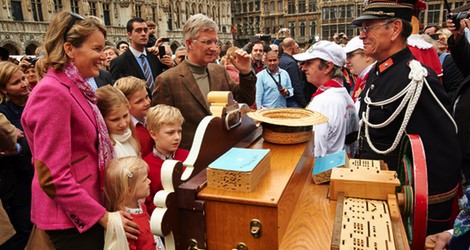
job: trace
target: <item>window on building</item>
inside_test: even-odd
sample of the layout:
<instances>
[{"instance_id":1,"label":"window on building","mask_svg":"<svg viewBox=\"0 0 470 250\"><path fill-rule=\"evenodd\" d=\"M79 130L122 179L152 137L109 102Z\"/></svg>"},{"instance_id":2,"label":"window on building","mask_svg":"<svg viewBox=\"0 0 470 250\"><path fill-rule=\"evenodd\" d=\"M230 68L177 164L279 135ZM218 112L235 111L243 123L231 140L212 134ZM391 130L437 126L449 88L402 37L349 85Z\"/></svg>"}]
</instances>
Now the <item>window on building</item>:
<instances>
[{"instance_id":1,"label":"window on building","mask_svg":"<svg viewBox=\"0 0 470 250\"><path fill-rule=\"evenodd\" d=\"M419 22L424 24L425 11L421 11L419 14L418 18Z\"/></svg>"},{"instance_id":2,"label":"window on building","mask_svg":"<svg viewBox=\"0 0 470 250\"><path fill-rule=\"evenodd\" d=\"M248 5L248 12L250 12L254 11L253 4L251 1Z\"/></svg>"},{"instance_id":3,"label":"window on building","mask_svg":"<svg viewBox=\"0 0 470 250\"><path fill-rule=\"evenodd\" d=\"M285 26L284 23L284 19L281 17L279 17L278 20L278 24L279 28L283 28Z\"/></svg>"},{"instance_id":4,"label":"window on building","mask_svg":"<svg viewBox=\"0 0 470 250\"><path fill-rule=\"evenodd\" d=\"M283 1L281 0L277 0L278 2L278 6L277 11L279 12L283 12L284 11L283 8Z\"/></svg>"},{"instance_id":5,"label":"window on building","mask_svg":"<svg viewBox=\"0 0 470 250\"><path fill-rule=\"evenodd\" d=\"M436 4L429 4L428 7L428 24L437 24L439 23L440 9L440 3Z\"/></svg>"},{"instance_id":6,"label":"window on building","mask_svg":"<svg viewBox=\"0 0 470 250\"><path fill-rule=\"evenodd\" d=\"M135 5L135 16L138 17L142 17L142 11L141 7L143 6L139 5Z\"/></svg>"},{"instance_id":7,"label":"window on building","mask_svg":"<svg viewBox=\"0 0 470 250\"><path fill-rule=\"evenodd\" d=\"M329 14L330 12L328 7L324 7L323 9L322 7L322 19L324 20L328 20L330 15Z\"/></svg>"},{"instance_id":8,"label":"window on building","mask_svg":"<svg viewBox=\"0 0 470 250\"><path fill-rule=\"evenodd\" d=\"M351 25L346 25L346 34L349 40L358 35L357 33L357 29Z\"/></svg>"},{"instance_id":9,"label":"window on building","mask_svg":"<svg viewBox=\"0 0 470 250\"><path fill-rule=\"evenodd\" d=\"M354 17L354 5L349 5L345 8L347 9L346 12L346 18L350 18Z\"/></svg>"},{"instance_id":10,"label":"window on building","mask_svg":"<svg viewBox=\"0 0 470 250\"><path fill-rule=\"evenodd\" d=\"M275 3L276 2L272 1L270 3L270 10L271 12L275 12Z\"/></svg>"},{"instance_id":11,"label":"window on building","mask_svg":"<svg viewBox=\"0 0 470 250\"><path fill-rule=\"evenodd\" d=\"M31 0L31 4L33 17L34 21L44 21L43 16L41 2L41 0Z\"/></svg>"},{"instance_id":12,"label":"window on building","mask_svg":"<svg viewBox=\"0 0 470 250\"><path fill-rule=\"evenodd\" d=\"M265 25L264 23L265 28L265 32L266 34L270 34L271 33L270 30L271 24L271 20L270 18L266 18L265 21Z\"/></svg>"},{"instance_id":13,"label":"window on building","mask_svg":"<svg viewBox=\"0 0 470 250\"><path fill-rule=\"evenodd\" d=\"M339 9L339 13L337 14L339 14L338 18L346 18L346 6L339 6L338 9Z\"/></svg>"},{"instance_id":14,"label":"window on building","mask_svg":"<svg viewBox=\"0 0 470 250\"><path fill-rule=\"evenodd\" d=\"M71 11L75 13L80 14L79 11L79 7L78 0L70 0Z\"/></svg>"},{"instance_id":15,"label":"window on building","mask_svg":"<svg viewBox=\"0 0 470 250\"><path fill-rule=\"evenodd\" d=\"M260 1L258 0L256 1L255 2L255 11L260 11Z\"/></svg>"},{"instance_id":16,"label":"window on building","mask_svg":"<svg viewBox=\"0 0 470 250\"><path fill-rule=\"evenodd\" d=\"M293 0L289 0L288 3L288 14L292 14L296 13L295 8L295 1Z\"/></svg>"},{"instance_id":17,"label":"window on building","mask_svg":"<svg viewBox=\"0 0 470 250\"><path fill-rule=\"evenodd\" d=\"M315 21L311 21L309 22L310 36L313 37L316 33L316 23Z\"/></svg>"},{"instance_id":18,"label":"window on building","mask_svg":"<svg viewBox=\"0 0 470 250\"><path fill-rule=\"evenodd\" d=\"M299 30L300 36L306 36L306 26L304 21L300 22L299 26Z\"/></svg>"},{"instance_id":19,"label":"window on building","mask_svg":"<svg viewBox=\"0 0 470 250\"><path fill-rule=\"evenodd\" d=\"M177 3L176 6L176 19L175 23L176 29L180 29L181 27L181 19L180 21L181 14L180 3ZM157 19L152 19L155 20Z\"/></svg>"},{"instance_id":20,"label":"window on building","mask_svg":"<svg viewBox=\"0 0 470 250\"><path fill-rule=\"evenodd\" d=\"M264 10L265 12L269 12L269 6L268 2L265 2L264 5Z\"/></svg>"},{"instance_id":21,"label":"window on building","mask_svg":"<svg viewBox=\"0 0 470 250\"><path fill-rule=\"evenodd\" d=\"M315 12L316 10L316 4L317 6L316 0L310 0L309 3L309 12Z\"/></svg>"},{"instance_id":22,"label":"window on building","mask_svg":"<svg viewBox=\"0 0 470 250\"><path fill-rule=\"evenodd\" d=\"M337 17L337 8L335 7L330 7L330 19L336 19Z\"/></svg>"},{"instance_id":23,"label":"window on building","mask_svg":"<svg viewBox=\"0 0 470 250\"><path fill-rule=\"evenodd\" d=\"M454 9L457 8L461 7L462 5L463 7L464 2L463 4L463 0L462 2L455 2L454 5Z\"/></svg>"},{"instance_id":24,"label":"window on building","mask_svg":"<svg viewBox=\"0 0 470 250\"><path fill-rule=\"evenodd\" d=\"M57 13L61 11L62 11L63 6L62 4L62 0L54 0L54 7L55 13Z\"/></svg>"},{"instance_id":25,"label":"window on building","mask_svg":"<svg viewBox=\"0 0 470 250\"><path fill-rule=\"evenodd\" d=\"M293 22L289 22L289 27L291 35L291 37L295 37L295 23Z\"/></svg>"},{"instance_id":26,"label":"window on building","mask_svg":"<svg viewBox=\"0 0 470 250\"><path fill-rule=\"evenodd\" d=\"M173 30L173 18L172 20L173 14L173 9L171 5L167 6L169 7L169 13L167 23L168 30L171 30L169 31Z\"/></svg>"},{"instance_id":27,"label":"window on building","mask_svg":"<svg viewBox=\"0 0 470 250\"><path fill-rule=\"evenodd\" d=\"M243 6L242 11L244 13L248 12L247 11L247 4L245 3L244 2L242 8Z\"/></svg>"},{"instance_id":28,"label":"window on building","mask_svg":"<svg viewBox=\"0 0 470 250\"><path fill-rule=\"evenodd\" d=\"M298 13L305 13L306 11L306 1L304 0L299 0L298 2L299 10L298 8Z\"/></svg>"},{"instance_id":29,"label":"window on building","mask_svg":"<svg viewBox=\"0 0 470 250\"><path fill-rule=\"evenodd\" d=\"M24 20L22 11L21 0L11 0L11 9L13 20L17 21L22 21Z\"/></svg>"},{"instance_id":30,"label":"window on building","mask_svg":"<svg viewBox=\"0 0 470 250\"><path fill-rule=\"evenodd\" d=\"M96 3L94 2L90 2L90 1L88 2L90 6L90 15L95 16L97 16L97 12Z\"/></svg>"},{"instance_id":31,"label":"window on building","mask_svg":"<svg viewBox=\"0 0 470 250\"><path fill-rule=\"evenodd\" d=\"M111 24L111 18L110 11L109 6L110 8L109 4L104 4L104 2L102 6L103 10L103 14L104 24L108 26L112 25Z\"/></svg>"},{"instance_id":32,"label":"window on building","mask_svg":"<svg viewBox=\"0 0 470 250\"><path fill-rule=\"evenodd\" d=\"M324 40L332 40L332 39L329 34L330 34L329 26L323 26L322 29L322 35L321 39Z\"/></svg>"},{"instance_id":33,"label":"window on building","mask_svg":"<svg viewBox=\"0 0 470 250\"><path fill-rule=\"evenodd\" d=\"M362 15L362 6L361 5L357 5L356 8L356 16L358 17Z\"/></svg>"},{"instance_id":34,"label":"window on building","mask_svg":"<svg viewBox=\"0 0 470 250\"><path fill-rule=\"evenodd\" d=\"M152 20L157 20L157 16L156 15L157 12L156 7L152 7Z\"/></svg>"}]
</instances>

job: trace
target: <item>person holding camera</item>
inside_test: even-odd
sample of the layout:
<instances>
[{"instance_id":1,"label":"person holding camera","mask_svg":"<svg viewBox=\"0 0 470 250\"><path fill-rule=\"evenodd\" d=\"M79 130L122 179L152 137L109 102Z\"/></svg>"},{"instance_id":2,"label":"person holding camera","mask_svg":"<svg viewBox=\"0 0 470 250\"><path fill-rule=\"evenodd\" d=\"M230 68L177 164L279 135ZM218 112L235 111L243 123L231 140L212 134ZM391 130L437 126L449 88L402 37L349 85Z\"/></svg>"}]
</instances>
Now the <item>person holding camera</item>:
<instances>
[{"instance_id":1,"label":"person holding camera","mask_svg":"<svg viewBox=\"0 0 470 250\"><path fill-rule=\"evenodd\" d=\"M447 26L452 34L448 39L449 50L452 57L464 78L456 92L453 99L454 117L459 128L459 134L460 144L463 151L463 160L462 165L463 171L467 184L470 183L470 121L470 66L468 62L470 55L470 44L468 40L465 36L465 29L470 26L470 21L467 17L459 20L459 27L457 29L453 19L447 19Z\"/></svg>"},{"instance_id":2,"label":"person holding camera","mask_svg":"<svg viewBox=\"0 0 470 250\"><path fill-rule=\"evenodd\" d=\"M24 73L27 81L31 90L35 87L38 82L38 78L36 73L35 66L36 62L38 59L37 57L33 57L25 56L21 60L19 65Z\"/></svg>"},{"instance_id":3,"label":"person holding camera","mask_svg":"<svg viewBox=\"0 0 470 250\"><path fill-rule=\"evenodd\" d=\"M273 51L269 51L266 55L266 60L267 68L261 71L257 74L256 89L256 105L257 109L270 108L286 108L286 98L293 96L293 92L294 90L292 86L291 80L288 73L284 70L279 67L279 61L278 54Z\"/></svg>"}]
</instances>

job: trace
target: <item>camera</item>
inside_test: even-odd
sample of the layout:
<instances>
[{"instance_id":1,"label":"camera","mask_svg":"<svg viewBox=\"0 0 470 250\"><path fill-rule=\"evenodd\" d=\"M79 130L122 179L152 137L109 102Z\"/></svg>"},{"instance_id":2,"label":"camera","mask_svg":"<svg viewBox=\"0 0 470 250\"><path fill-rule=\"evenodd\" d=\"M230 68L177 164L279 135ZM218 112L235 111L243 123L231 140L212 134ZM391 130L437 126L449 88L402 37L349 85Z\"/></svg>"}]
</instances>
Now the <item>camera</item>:
<instances>
[{"instance_id":1,"label":"camera","mask_svg":"<svg viewBox=\"0 0 470 250\"><path fill-rule=\"evenodd\" d=\"M271 35L262 35L261 37L260 35L260 40L268 42L272 41L271 40Z\"/></svg>"},{"instance_id":2,"label":"camera","mask_svg":"<svg viewBox=\"0 0 470 250\"><path fill-rule=\"evenodd\" d=\"M170 38L161 38L161 41L164 42L169 42L170 40Z\"/></svg>"},{"instance_id":3,"label":"camera","mask_svg":"<svg viewBox=\"0 0 470 250\"><path fill-rule=\"evenodd\" d=\"M158 47L160 59L162 59L166 54L166 50L164 46L160 46Z\"/></svg>"},{"instance_id":4,"label":"camera","mask_svg":"<svg viewBox=\"0 0 470 250\"><path fill-rule=\"evenodd\" d=\"M448 19L451 19L454 24L456 29L459 30L460 28L460 20L465 19L463 18L468 18L468 14L465 10L465 12L451 13L450 12L447 16Z\"/></svg>"},{"instance_id":5,"label":"camera","mask_svg":"<svg viewBox=\"0 0 470 250\"><path fill-rule=\"evenodd\" d=\"M36 57L30 57L25 60L27 61L31 64L29 65L35 65L36 61L37 63L38 58Z\"/></svg>"}]
</instances>

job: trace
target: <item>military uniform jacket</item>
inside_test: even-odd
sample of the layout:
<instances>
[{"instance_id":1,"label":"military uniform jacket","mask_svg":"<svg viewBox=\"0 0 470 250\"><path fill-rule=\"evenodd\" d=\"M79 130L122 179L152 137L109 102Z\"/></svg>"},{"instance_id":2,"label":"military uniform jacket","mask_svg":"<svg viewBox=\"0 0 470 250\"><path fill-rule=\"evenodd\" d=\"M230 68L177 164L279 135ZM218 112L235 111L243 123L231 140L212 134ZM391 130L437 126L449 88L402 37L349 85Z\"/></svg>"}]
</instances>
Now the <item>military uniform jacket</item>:
<instances>
[{"instance_id":1,"label":"military uniform jacket","mask_svg":"<svg viewBox=\"0 0 470 250\"><path fill-rule=\"evenodd\" d=\"M405 133L420 135L425 149L428 177L428 187L430 195L437 194L448 191L454 188L460 180L461 162L461 154L458 139L454 125L431 95L427 87L424 85L419 99L406 128ZM376 65L369 74L365 89L361 94L361 100L364 100L367 92L372 102L382 101L394 96L410 83L408 76L410 69L408 65L409 61L414 59L409 49L405 48L388 59ZM391 146L403 121L405 110L389 125L380 129L369 128L369 135L376 148L384 150ZM378 154L371 150L364 136L364 127L362 127L360 143L360 157L367 159L384 159L391 169L396 169L399 160L398 155L399 147L387 155ZM376 107L371 106L369 121L373 124L383 123L396 110L402 99L387 105ZM444 106L449 110L450 101L435 72L426 66L429 74L426 78L433 91ZM366 108L365 102L361 101L360 113L358 113L361 119Z\"/></svg>"}]
</instances>

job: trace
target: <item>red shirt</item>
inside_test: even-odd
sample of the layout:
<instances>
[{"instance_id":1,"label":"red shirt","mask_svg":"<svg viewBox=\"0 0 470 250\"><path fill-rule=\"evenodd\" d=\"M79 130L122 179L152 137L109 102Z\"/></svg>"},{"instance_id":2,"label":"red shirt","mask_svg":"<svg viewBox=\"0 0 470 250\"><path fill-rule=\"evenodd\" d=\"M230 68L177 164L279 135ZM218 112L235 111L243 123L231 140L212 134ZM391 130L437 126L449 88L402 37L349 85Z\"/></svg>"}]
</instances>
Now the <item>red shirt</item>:
<instances>
[{"instance_id":1,"label":"red shirt","mask_svg":"<svg viewBox=\"0 0 470 250\"><path fill-rule=\"evenodd\" d=\"M161 179L161 171L162 165L164 161L160 157L156 157L153 153L149 153L143 160L149 165L149 170L148 177L151 181L150 188L150 195L146 198L145 205L147 206L149 214L151 214L155 208L155 206L153 202L154 196L158 191L163 190ZM182 149L177 149L174 156L174 160L178 160L183 162L188 157L189 151Z\"/></svg>"},{"instance_id":2,"label":"red shirt","mask_svg":"<svg viewBox=\"0 0 470 250\"><path fill-rule=\"evenodd\" d=\"M156 244L152 233L150 227L150 217L144 204L141 203L141 205L143 212L142 214L131 214L132 218L132 221L139 225L139 229L140 233L137 240L128 240L130 250L156 249Z\"/></svg>"},{"instance_id":3,"label":"red shirt","mask_svg":"<svg viewBox=\"0 0 470 250\"><path fill-rule=\"evenodd\" d=\"M139 123L137 123L135 127L136 136L138 141L139 141L141 152L142 158L146 157L148 155L152 152L154 145L154 141L151 137L148 130L147 131L146 127Z\"/></svg>"}]
</instances>

